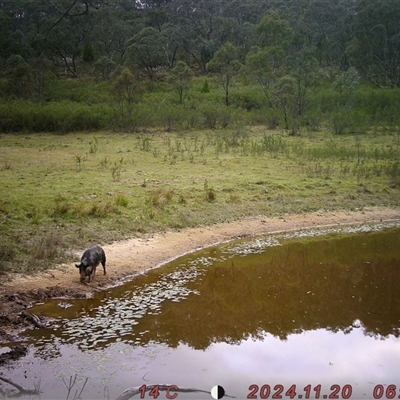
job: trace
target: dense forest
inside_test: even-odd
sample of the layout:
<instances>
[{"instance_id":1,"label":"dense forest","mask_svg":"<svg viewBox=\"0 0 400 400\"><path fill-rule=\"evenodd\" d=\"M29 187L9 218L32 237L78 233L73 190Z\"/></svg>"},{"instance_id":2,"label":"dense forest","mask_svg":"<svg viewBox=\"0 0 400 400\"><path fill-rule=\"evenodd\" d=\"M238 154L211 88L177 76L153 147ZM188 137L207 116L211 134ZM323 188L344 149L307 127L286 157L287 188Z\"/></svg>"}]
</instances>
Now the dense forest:
<instances>
[{"instance_id":1,"label":"dense forest","mask_svg":"<svg viewBox=\"0 0 400 400\"><path fill-rule=\"evenodd\" d=\"M372 126L397 126L400 122L398 112L400 101L400 2L396 0L6 0L0 2L0 131L62 131L110 129L121 130L134 130L140 127L160 127L168 130L177 129L226 127L239 121L248 124L265 124L270 128L281 127L296 136L304 127L315 129L327 124L336 134L364 130Z\"/></svg>"}]
</instances>

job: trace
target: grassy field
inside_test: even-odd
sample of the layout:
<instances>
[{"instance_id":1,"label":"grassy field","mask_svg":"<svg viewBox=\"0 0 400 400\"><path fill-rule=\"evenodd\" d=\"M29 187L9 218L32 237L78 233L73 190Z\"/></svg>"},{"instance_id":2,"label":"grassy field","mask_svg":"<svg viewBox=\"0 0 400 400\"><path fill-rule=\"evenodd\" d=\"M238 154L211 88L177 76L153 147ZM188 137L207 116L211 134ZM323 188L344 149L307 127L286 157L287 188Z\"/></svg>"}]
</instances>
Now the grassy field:
<instances>
[{"instance_id":1,"label":"grassy field","mask_svg":"<svg viewBox=\"0 0 400 400\"><path fill-rule=\"evenodd\" d=\"M253 215L281 216L286 213L304 213L317 210L358 209L368 206L398 206L400 202L400 142L398 133L383 131L359 135L331 135L325 131L305 133L298 137L291 137L277 131L268 131L262 127L224 129L175 133L153 132L130 134L104 132L57 135L53 134L8 134L0 136L0 183L2 190L0 200L0 272L27 272L50 267L65 260L70 249L83 249L93 243L105 243L145 233L234 220Z\"/></svg>"}]
</instances>

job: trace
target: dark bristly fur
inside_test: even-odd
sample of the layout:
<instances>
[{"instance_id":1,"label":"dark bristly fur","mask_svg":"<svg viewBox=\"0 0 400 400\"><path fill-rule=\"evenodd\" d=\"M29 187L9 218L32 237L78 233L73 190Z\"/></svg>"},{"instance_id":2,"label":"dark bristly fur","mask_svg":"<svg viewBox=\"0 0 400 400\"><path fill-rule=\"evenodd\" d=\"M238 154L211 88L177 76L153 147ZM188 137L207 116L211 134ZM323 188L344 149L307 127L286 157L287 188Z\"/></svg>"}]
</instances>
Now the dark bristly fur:
<instances>
[{"instance_id":1,"label":"dark bristly fur","mask_svg":"<svg viewBox=\"0 0 400 400\"><path fill-rule=\"evenodd\" d=\"M86 250L83 254L81 258L81 264L75 264L76 267L79 268L81 282L84 282L87 275L89 278L89 282L94 278L97 266L101 263L104 271L104 275L106 275L106 258L104 250L99 246L96 245Z\"/></svg>"}]
</instances>

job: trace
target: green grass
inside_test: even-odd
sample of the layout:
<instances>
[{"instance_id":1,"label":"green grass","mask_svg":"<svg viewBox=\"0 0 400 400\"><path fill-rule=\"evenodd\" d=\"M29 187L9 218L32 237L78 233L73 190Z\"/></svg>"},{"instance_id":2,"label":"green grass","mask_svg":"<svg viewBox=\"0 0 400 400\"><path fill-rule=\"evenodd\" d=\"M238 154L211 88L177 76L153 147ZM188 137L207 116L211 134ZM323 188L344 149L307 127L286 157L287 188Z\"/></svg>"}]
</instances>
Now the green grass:
<instances>
[{"instance_id":1,"label":"green grass","mask_svg":"<svg viewBox=\"0 0 400 400\"><path fill-rule=\"evenodd\" d=\"M317 210L358 209L368 206L400 206L400 145L397 134L384 131L360 135L332 135L326 132L303 133L302 137L292 137L260 127L243 128L182 132L178 134L161 132L130 134L104 132L63 134L9 134L0 136L0 183L2 190L0 201L0 271L26 272L47 268L68 258L69 249L82 249L95 242L105 243L145 233L168 229L175 229L234 220L254 215L280 216L286 213L304 213Z\"/></svg>"}]
</instances>

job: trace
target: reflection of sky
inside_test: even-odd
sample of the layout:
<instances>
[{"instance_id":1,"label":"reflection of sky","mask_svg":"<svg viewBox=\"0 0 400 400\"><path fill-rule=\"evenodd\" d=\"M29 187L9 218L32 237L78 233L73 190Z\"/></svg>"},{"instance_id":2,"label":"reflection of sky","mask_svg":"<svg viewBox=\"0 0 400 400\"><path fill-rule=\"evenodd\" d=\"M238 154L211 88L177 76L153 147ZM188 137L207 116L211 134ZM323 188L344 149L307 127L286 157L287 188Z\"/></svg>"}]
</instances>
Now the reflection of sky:
<instances>
[{"instance_id":1,"label":"reflection of sky","mask_svg":"<svg viewBox=\"0 0 400 400\"><path fill-rule=\"evenodd\" d=\"M213 360L213 370L209 372L216 377L215 381L222 385L229 393L247 397L249 393L247 389L252 384L268 384L272 387L277 384L281 384L288 388L292 384L297 384L298 390L302 389L308 384L315 386L320 384L328 390L332 384L351 384L353 388L353 399L357 393L362 398L371 398L373 387L378 384L396 384L400 388L400 341L392 336L384 340L377 340L363 335L361 329L356 329L351 334L345 335L341 332L335 334L324 330L311 331L297 335L290 335L287 342L268 336L263 342L248 340L239 346L233 346L225 344L212 345L205 353ZM196 370L196 360L192 357L186 357L194 363L189 368Z\"/></svg>"},{"instance_id":2,"label":"reflection of sky","mask_svg":"<svg viewBox=\"0 0 400 400\"><path fill-rule=\"evenodd\" d=\"M390 375L393 381L400 380L396 372L400 370L400 341L393 337L383 341L365 337L360 330L348 335L341 333L334 334L323 330L319 330L296 335L291 335L286 342L271 337L262 342L247 341L236 350L222 351L217 346L210 351L220 352L220 356L214 354L213 358L223 358L223 368L229 369L232 376L240 376L245 370L245 375L252 381L262 384L265 380L276 383L288 382L319 383L356 383L364 386L367 382L386 383Z\"/></svg>"},{"instance_id":3,"label":"reflection of sky","mask_svg":"<svg viewBox=\"0 0 400 400\"><path fill-rule=\"evenodd\" d=\"M352 385L353 391L352 399L363 398L372 398L372 390L376 384L395 384L400 388L400 340L392 336L384 340L364 336L361 327L346 335L341 332L334 333L323 330L310 331L296 335L290 335L285 342L266 334L263 341L246 340L239 345L231 345L224 343L213 344L206 350L194 350L183 344L174 349L151 343L145 347L133 347L122 342L115 343L104 349L81 352L74 346L61 345L60 350L63 356L46 362L30 355L19 362L19 368L14 371L7 371L7 375L28 387L41 378L43 392L42 399L55 398L65 398L66 390L60 377L68 378L76 373L90 378L82 398L104 398L103 391L107 386L111 398L115 398L126 388L143 384L166 383L209 390L216 384L222 385L228 394L245 399L249 393L249 386L253 384L261 385L268 384L273 388L277 384L282 384L287 390L292 384L296 384L297 394L304 393L303 388L310 383L313 388L318 384L322 385L321 398L324 393L330 394L330 386L334 384L342 385L347 384ZM190 399L211 398L204 394L181 394L176 399ZM27 371L28 379L24 378L23 371ZM315 398L312 391L310 398ZM159 398L166 398L164 394Z\"/></svg>"}]
</instances>

